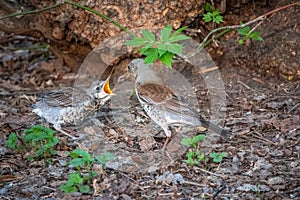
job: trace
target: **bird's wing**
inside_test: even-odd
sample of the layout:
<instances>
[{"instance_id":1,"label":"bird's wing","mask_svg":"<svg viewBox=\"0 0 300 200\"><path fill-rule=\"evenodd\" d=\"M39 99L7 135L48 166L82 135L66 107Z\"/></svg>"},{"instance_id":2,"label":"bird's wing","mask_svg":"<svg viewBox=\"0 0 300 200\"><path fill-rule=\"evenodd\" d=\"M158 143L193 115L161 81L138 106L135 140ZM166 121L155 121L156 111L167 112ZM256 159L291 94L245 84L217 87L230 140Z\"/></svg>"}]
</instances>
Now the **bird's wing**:
<instances>
[{"instance_id":1,"label":"bird's wing","mask_svg":"<svg viewBox=\"0 0 300 200\"><path fill-rule=\"evenodd\" d=\"M42 99L48 106L57 107L63 107L76 106L82 102L90 98L87 94L80 90L76 88L68 87L64 87L66 88L62 88L59 90L53 91L48 93L44 95Z\"/></svg>"},{"instance_id":2,"label":"bird's wing","mask_svg":"<svg viewBox=\"0 0 300 200\"><path fill-rule=\"evenodd\" d=\"M157 83L145 83L147 84L138 85L137 90L139 97L140 98L148 103L156 106L159 107L167 112L169 112L174 115L179 115L183 117L192 117L199 118L199 114L193 109L192 109L186 101L182 97L176 96L174 92L168 87L164 85Z\"/></svg>"}]
</instances>

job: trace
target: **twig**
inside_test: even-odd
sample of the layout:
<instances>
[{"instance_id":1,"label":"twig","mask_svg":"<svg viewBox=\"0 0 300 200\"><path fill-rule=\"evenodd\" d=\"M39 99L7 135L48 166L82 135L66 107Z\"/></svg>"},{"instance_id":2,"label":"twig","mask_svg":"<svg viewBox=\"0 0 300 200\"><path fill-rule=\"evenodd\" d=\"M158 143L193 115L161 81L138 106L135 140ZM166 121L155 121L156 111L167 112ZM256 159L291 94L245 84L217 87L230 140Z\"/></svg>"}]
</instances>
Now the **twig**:
<instances>
[{"instance_id":1,"label":"twig","mask_svg":"<svg viewBox=\"0 0 300 200\"><path fill-rule=\"evenodd\" d=\"M204 169L199 168L200 171L207 173L211 175L219 177L224 178L224 176L217 174L214 173L206 170Z\"/></svg>"},{"instance_id":2,"label":"twig","mask_svg":"<svg viewBox=\"0 0 300 200\"><path fill-rule=\"evenodd\" d=\"M279 8L277 8L258 17L246 23L239 25L235 25L220 27L213 30L207 35L199 45L197 48L198 49L200 49L204 47L204 43L206 46L206 42L210 36L216 32L221 31L219 30L229 29L229 31L227 30L228 32L234 29L243 28L258 21L262 21L263 20L268 16L277 12L291 7L294 6L300 5L300 2L296 2ZM228 33L224 31L224 33L222 32L223 34Z\"/></svg>"},{"instance_id":3,"label":"twig","mask_svg":"<svg viewBox=\"0 0 300 200\"><path fill-rule=\"evenodd\" d=\"M239 80L238 83L242 84L243 86L252 91L256 91L255 90L251 88L251 87Z\"/></svg>"},{"instance_id":4,"label":"twig","mask_svg":"<svg viewBox=\"0 0 300 200\"><path fill-rule=\"evenodd\" d=\"M261 139L268 143L273 145L278 146L277 144L271 141L264 137L260 136L260 134L258 132L254 131L255 135L254 133L253 136L259 139Z\"/></svg>"},{"instance_id":5,"label":"twig","mask_svg":"<svg viewBox=\"0 0 300 200\"><path fill-rule=\"evenodd\" d=\"M288 114L293 110L300 105L300 103L299 103L294 106L287 112Z\"/></svg>"},{"instance_id":6,"label":"twig","mask_svg":"<svg viewBox=\"0 0 300 200\"><path fill-rule=\"evenodd\" d=\"M38 10L27 11L23 12L16 12L11 14L5 15L1 17L0 16L0 20L8 18L15 17L21 15L33 14L49 10L60 6L64 4L65 3L58 3L53 5L52 5L48 7L43 8Z\"/></svg>"},{"instance_id":7,"label":"twig","mask_svg":"<svg viewBox=\"0 0 300 200\"><path fill-rule=\"evenodd\" d=\"M116 21L109 17L97 11L74 2L65 0L64 2L55 4L38 10L27 11L23 12L17 12L0 17L0 20L12 17L15 17L20 15L33 14L49 10L60 6L64 4L68 4L73 6L78 7L91 12L103 18L112 23L116 26L130 35L130 36L135 37L137 36Z\"/></svg>"},{"instance_id":8,"label":"twig","mask_svg":"<svg viewBox=\"0 0 300 200\"><path fill-rule=\"evenodd\" d=\"M185 181L182 183L186 184L190 184L191 185L203 187L208 186L205 184L200 184L195 182Z\"/></svg>"}]
</instances>

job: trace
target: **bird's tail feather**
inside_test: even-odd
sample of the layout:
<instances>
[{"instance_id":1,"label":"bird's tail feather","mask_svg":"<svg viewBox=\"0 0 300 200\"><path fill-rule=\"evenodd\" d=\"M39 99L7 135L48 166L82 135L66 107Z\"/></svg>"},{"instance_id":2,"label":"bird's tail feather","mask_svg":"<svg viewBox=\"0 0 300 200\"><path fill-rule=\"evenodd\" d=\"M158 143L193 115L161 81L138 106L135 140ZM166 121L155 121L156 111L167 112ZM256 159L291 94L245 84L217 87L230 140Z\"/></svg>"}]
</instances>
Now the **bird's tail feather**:
<instances>
[{"instance_id":1,"label":"bird's tail feather","mask_svg":"<svg viewBox=\"0 0 300 200\"><path fill-rule=\"evenodd\" d=\"M232 134L227 130L221 128L214 124L210 122L205 120L201 120L202 124L202 126L203 126L208 129L223 136L227 136Z\"/></svg>"}]
</instances>

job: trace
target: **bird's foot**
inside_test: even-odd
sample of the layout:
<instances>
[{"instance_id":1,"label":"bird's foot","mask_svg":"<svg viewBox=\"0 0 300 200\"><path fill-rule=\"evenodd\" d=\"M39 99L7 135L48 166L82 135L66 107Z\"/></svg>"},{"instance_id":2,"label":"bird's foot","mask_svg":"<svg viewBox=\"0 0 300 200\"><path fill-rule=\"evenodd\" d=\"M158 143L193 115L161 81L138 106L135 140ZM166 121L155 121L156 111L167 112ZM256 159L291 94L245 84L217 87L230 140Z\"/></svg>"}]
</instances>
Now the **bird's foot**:
<instances>
[{"instance_id":1,"label":"bird's foot","mask_svg":"<svg viewBox=\"0 0 300 200\"><path fill-rule=\"evenodd\" d=\"M56 129L57 131L71 138L72 139L78 139L78 134L74 131L70 129L66 129L60 128L62 129Z\"/></svg>"},{"instance_id":2,"label":"bird's foot","mask_svg":"<svg viewBox=\"0 0 300 200\"><path fill-rule=\"evenodd\" d=\"M165 149L167 145L169 142L169 137L167 137L162 149L162 151L165 151Z\"/></svg>"}]
</instances>

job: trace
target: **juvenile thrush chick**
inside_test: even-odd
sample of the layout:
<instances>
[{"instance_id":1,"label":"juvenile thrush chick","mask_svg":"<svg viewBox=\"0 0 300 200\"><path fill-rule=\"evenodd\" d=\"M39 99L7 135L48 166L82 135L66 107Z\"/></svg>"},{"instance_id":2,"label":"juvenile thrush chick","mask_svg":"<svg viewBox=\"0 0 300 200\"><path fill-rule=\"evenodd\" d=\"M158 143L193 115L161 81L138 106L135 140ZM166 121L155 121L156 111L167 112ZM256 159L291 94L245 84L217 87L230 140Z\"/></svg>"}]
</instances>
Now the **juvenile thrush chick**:
<instances>
[{"instance_id":1,"label":"juvenile thrush chick","mask_svg":"<svg viewBox=\"0 0 300 200\"><path fill-rule=\"evenodd\" d=\"M83 121L87 117L96 111L102 106L104 105L106 101L110 99L113 94L110 89L109 82L109 77L104 81L94 81L90 87L84 90L78 88L72 87L66 87L47 93L42 97L40 101L35 104L33 111L35 113L46 120L48 122L53 124L55 129L64 134L68 136L74 137L63 130L62 131L61 125L64 124L76 125Z\"/></svg>"},{"instance_id":2,"label":"juvenile thrush chick","mask_svg":"<svg viewBox=\"0 0 300 200\"><path fill-rule=\"evenodd\" d=\"M174 91L172 91L169 87L165 85L164 81L152 70L151 66L146 65L143 59L135 59L129 63L128 67L128 71L136 77L135 84L135 92L140 103L142 107L151 119L163 129L167 137L164 148L168 141L171 136L171 131L169 130L169 126L187 126L202 126L212 131L222 135L231 134L227 131L222 129L206 120L195 110L180 96L176 96Z\"/></svg>"}]
</instances>

